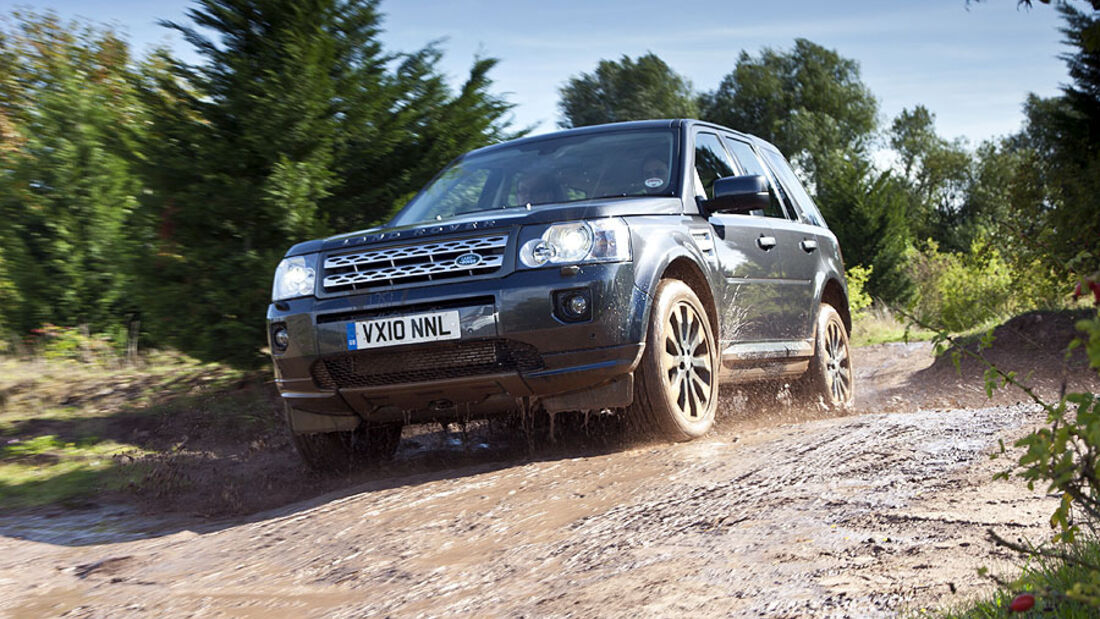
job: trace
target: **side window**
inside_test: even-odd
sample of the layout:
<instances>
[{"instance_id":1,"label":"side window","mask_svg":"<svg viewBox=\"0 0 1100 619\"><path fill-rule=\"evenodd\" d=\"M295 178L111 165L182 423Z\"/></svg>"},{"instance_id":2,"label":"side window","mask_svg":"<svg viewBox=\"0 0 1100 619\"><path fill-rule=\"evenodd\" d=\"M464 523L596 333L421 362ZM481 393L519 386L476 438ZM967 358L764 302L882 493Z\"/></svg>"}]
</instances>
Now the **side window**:
<instances>
[{"instance_id":1,"label":"side window","mask_svg":"<svg viewBox=\"0 0 1100 619\"><path fill-rule=\"evenodd\" d=\"M718 178L737 175L731 159L716 134L708 133L700 133L696 135L695 158L695 170L700 180L707 199L713 198L713 183Z\"/></svg>"},{"instance_id":2,"label":"side window","mask_svg":"<svg viewBox=\"0 0 1100 619\"><path fill-rule=\"evenodd\" d=\"M750 145L738 140L725 138L724 142L737 160L745 174L765 176L771 184L771 176ZM788 218L780 202L781 194L773 189L773 197L769 207L762 212L763 216L779 218ZM754 214L760 213L754 210Z\"/></svg>"},{"instance_id":3,"label":"side window","mask_svg":"<svg viewBox=\"0 0 1100 619\"><path fill-rule=\"evenodd\" d=\"M824 227L824 220L815 204L783 156L777 151L765 147L762 152L781 182L786 188L801 211L807 223Z\"/></svg>"}]
</instances>

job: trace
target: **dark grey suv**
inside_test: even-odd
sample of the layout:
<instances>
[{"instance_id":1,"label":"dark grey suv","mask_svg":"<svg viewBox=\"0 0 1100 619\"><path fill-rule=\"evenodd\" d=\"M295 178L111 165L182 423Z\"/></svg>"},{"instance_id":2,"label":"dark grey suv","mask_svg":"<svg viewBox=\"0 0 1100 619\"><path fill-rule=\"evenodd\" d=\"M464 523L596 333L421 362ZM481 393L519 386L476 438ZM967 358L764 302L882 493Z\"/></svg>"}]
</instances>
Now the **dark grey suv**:
<instances>
[{"instance_id":1,"label":"dark grey suv","mask_svg":"<svg viewBox=\"0 0 1100 619\"><path fill-rule=\"evenodd\" d=\"M277 269L268 316L270 346L295 445L308 464L318 468L342 468L354 457L388 457L396 449L403 424L416 421L478 418L514 412L618 411L677 441L700 436L713 426L720 381L792 380L797 392L833 408L849 405L854 391L847 344L850 322L843 266L836 239L782 155L768 142L729 129L693 120L662 120L601 125L516 140L470 152L450 164L384 227L295 245Z\"/></svg>"}]
</instances>

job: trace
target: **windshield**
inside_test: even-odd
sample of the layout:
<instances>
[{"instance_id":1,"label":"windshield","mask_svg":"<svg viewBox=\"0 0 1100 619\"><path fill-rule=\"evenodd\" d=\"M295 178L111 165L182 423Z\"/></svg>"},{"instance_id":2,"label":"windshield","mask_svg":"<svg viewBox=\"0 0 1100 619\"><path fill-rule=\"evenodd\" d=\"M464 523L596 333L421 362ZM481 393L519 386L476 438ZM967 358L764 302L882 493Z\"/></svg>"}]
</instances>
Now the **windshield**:
<instances>
[{"instance_id":1,"label":"windshield","mask_svg":"<svg viewBox=\"0 0 1100 619\"><path fill-rule=\"evenodd\" d=\"M398 226L445 219L466 214L500 209L605 198L652 195L676 196L676 183L671 182L674 173L675 135L670 129L622 131L576 135L522 143L464 157L441 172L414 200L395 216L391 224Z\"/></svg>"}]
</instances>

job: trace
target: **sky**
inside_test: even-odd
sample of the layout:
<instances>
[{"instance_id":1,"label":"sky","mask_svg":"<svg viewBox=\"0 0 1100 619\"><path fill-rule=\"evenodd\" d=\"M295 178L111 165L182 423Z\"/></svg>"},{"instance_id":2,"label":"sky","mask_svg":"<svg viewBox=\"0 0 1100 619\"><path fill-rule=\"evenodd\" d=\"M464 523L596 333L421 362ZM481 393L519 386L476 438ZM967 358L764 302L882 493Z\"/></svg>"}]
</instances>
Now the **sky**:
<instances>
[{"instance_id":1,"label":"sky","mask_svg":"<svg viewBox=\"0 0 1100 619\"><path fill-rule=\"evenodd\" d=\"M1015 0L989 0L968 5L965 0L773 0L766 2L740 0L607 0L383 0L383 42L388 51L412 51L439 40L445 53L442 69L457 86L464 79L476 56L498 57L493 89L515 103L514 124L541 133L555 130L560 117L557 107L559 89L570 77L593 71L600 60L655 53L702 92L713 90L734 67L742 49L755 57L764 47L788 51L796 38L807 38L861 64L862 79L880 101L880 119L885 126L902 110L922 103L936 115L938 132L949 139L964 138L972 144L1017 131L1023 122L1022 104L1029 92L1050 97L1068 80L1064 62L1060 19L1052 7L1037 3L1033 9L1018 8ZM50 9L67 19L78 17L122 29L139 52L164 43L188 60L196 58L181 39L155 23L160 19L186 21L187 0L35 0L12 5L39 11Z\"/></svg>"}]
</instances>

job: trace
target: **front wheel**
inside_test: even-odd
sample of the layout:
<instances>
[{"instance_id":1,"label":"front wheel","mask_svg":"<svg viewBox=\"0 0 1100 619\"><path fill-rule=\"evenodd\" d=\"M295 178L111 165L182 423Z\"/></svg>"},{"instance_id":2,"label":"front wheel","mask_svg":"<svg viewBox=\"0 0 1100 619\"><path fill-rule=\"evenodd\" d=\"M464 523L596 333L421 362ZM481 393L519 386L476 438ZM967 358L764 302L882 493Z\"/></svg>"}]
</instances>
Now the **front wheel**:
<instances>
[{"instance_id":1,"label":"front wheel","mask_svg":"<svg viewBox=\"0 0 1100 619\"><path fill-rule=\"evenodd\" d=\"M368 427L363 424L353 431L310 433L301 434L290 431L291 441L302 460L309 468L321 473L345 473L364 463L375 463L393 458L399 445L402 429L402 424L392 424ZM288 406L287 415L291 414Z\"/></svg>"},{"instance_id":2,"label":"front wheel","mask_svg":"<svg viewBox=\"0 0 1100 619\"><path fill-rule=\"evenodd\" d=\"M848 332L838 312L830 304L822 303L819 310L815 333L815 350L808 370L803 379L807 395L831 409L844 409L850 407L854 399L854 384L849 343Z\"/></svg>"},{"instance_id":3,"label":"front wheel","mask_svg":"<svg viewBox=\"0 0 1100 619\"><path fill-rule=\"evenodd\" d=\"M635 400L630 412L647 428L671 440L682 441L699 437L710 430L714 422L718 397L718 353L714 333L705 308L694 291L681 280L663 280L658 286L652 309L645 350L635 376Z\"/></svg>"}]
</instances>

